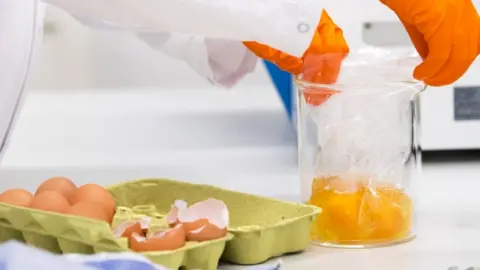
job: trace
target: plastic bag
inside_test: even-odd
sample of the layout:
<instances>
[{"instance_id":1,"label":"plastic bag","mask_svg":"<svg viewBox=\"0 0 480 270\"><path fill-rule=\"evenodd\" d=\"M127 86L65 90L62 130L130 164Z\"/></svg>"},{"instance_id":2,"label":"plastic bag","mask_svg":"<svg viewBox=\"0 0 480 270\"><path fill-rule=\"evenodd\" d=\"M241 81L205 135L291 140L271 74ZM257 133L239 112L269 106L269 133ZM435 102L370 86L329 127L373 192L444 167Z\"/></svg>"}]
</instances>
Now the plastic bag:
<instances>
[{"instance_id":1,"label":"plastic bag","mask_svg":"<svg viewBox=\"0 0 480 270\"><path fill-rule=\"evenodd\" d=\"M417 95L423 88L423 84L412 79L412 72L419 58L409 50L389 50L373 48L365 48L359 51L354 52L343 62L337 83L333 85L313 85L305 82L297 81L300 98L300 162L302 181L302 192L305 200L322 208L322 213L317 221L316 239L320 241L329 241L339 244L361 244L376 242L382 243L411 237L412 225L411 181L415 179L418 157ZM325 95L320 103L311 105L306 97Z\"/></svg>"},{"instance_id":2,"label":"plastic bag","mask_svg":"<svg viewBox=\"0 0 480 270\"><path fill-rule=\"evenodd\" d=\"M413 68L422 62L416 50L412 48L393 48L389 49L374 47L364 47L354 52L349 54L347 58L343 61L339 77L336 84L354 85L377 84L383 83L387 84L397 82L417 82L413 77ZM393 88L381 89L381 91L396 91L397 89ZM361 90L364 91L369 91L368 87Z\"/></svg>"},{"instance_id":3,"label":"plastic bag","mask_svg":"<svg viewBox=\"0 0 480 270\"><path fill-rule=\"evenodd\" d=\"M322 149L318 153L315 167L317 176L327 176L342 173L349 175L361 172L369 176L370 181L387 179L391 183L399 183L403 177L403 163L410 153L411 138L407 135L411 133L412 123L410 107L413 98L423 89L423 84L414 80L412 76L412 71L419 59L416 54L408 50L400 50L396 51L367 47L349 56L343 64L337 83L333 88L341 94L333 95L321 106L314 108L311 112L311 116L317 127L317 144Z\"/></svg>"}]
</instances>

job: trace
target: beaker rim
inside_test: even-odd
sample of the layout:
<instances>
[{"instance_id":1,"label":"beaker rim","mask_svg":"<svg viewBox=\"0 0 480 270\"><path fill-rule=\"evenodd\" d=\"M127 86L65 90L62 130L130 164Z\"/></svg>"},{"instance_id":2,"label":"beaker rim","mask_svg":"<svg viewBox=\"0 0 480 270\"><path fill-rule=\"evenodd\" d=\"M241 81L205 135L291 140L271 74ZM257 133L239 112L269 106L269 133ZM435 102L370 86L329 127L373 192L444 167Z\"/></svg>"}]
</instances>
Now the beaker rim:
<instances>
[{"instance_id":1,"label":"beaker rim","mask_svg":"<svg viewBox=\"0 0 480 270\"><path fill-rule=\"evenodd\" d=\"M335 88L356 87L362 87L376 85L386 85L384 86L393 85L402 85L414 87L418 89L418 92L422 92L428 87L424 82L416 80L391 81L366 82L350 83L343 82L329 84L323 83L318 83L305 80L300 78L297 74L293 79L293 82L297 89L309 88L310 90L315 89Z\"/></svg>"}]
</instances>

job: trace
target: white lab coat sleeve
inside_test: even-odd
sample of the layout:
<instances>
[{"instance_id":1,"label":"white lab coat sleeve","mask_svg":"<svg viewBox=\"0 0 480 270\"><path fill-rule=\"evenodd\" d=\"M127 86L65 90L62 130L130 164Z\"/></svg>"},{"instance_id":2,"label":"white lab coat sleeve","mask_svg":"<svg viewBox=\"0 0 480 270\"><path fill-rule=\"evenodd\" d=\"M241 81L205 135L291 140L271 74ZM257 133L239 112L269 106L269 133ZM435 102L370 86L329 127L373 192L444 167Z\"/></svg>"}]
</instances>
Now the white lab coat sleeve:
<instances>
[{"instance_id":1,"label":"white lab coat sleeve","mask_svg":"<svg viewBox=\"0 0 480 270\"><path fill-rule=\"evenodd\" d=\"M154 49L161 51L175 59L184 61L201 76L208 79L211 83L220 86L231 88L247 74L253 72L258 61L257 57L252 53L239 41L209 38L173 33L141 33L137 35Z\"/></svg>"},{"instance_id":2,"label":"white lab coat sleeve","mask_svg":"<svg viewBox=\"0 0 480 270\"><path fill-rule=\"evenodd\" d=\"M44 0L47 2L65 10L79 20L88 24L130 31L135 33L153 47L187 63L200 74L215 82L227 86L233 85L236 81L252 70L255 65L253 56L239 41L257 41L296 56L300 57L309 46L321 15L324 0Z\"/></svg>"}]
</instances>

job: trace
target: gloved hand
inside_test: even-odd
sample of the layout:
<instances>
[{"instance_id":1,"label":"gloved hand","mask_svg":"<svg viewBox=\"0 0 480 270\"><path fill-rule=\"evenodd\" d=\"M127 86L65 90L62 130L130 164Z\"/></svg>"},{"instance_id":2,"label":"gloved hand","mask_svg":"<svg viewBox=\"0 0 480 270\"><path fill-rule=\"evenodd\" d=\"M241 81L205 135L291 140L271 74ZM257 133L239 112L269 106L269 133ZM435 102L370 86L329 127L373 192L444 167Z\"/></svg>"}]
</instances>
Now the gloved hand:
<instances>
[{"instance_id":1,"label":"gloved hand","mask_svg":"<svg viewBox=\"0 0 480 270\"><path fill-rule=\"evenodd\" d=\"M432 86L441 86L453 83L464 74L479 54L480 30L480 19L476 9L471 0L379 0L395 12L404 25L411 39L419 54L425 60L414 70L414 77Z\"/></svg>"},{"instance_id":2,"label":"gloved hand","mask_svg":"<svg viewBox=\"0 0 480 270\"><path fill-rule=\"evenodd\" d=\"M276 64L281 69L296 75L302 74L302 79L312 82L326 84L335 83L339 73L342 60L349 54L349 48L343 36L342 30L332 20L324 9L319 24L309 47L301 58L296 57L262 44L255 42L244 42L244 45L259 57Z\"/></svg>"}]
</instances>

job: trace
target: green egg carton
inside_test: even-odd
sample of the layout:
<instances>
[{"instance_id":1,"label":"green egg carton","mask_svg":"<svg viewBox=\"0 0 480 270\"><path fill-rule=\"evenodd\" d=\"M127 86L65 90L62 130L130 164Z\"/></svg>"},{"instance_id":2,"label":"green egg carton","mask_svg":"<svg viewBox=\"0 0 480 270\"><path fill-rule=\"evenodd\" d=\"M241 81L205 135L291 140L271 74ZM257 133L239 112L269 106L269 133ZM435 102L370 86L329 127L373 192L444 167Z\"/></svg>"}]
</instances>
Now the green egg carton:
<instances>
[{"instance_id":1,"label":"green egg carton","mask_svg":"<svg viewBox=\"0 0 480 270\"><path fill-rule=\"evenodd\" d=\"M110 224L101 221L80 217L48 212L0 203L0 243L14 239L57 254L66 253L72 253L89 254L101 252L122 252L129 251L127 238L116 238L112 232ZM198 269L213 270L217 269L218 264L225 247L225 243L232 238L232 234L228 234L226 237L206 242L188 242L184 247L171 251L165 251L145 252L141 253L154 262L170 269ZM134 214L142 214L141 210ZM133 210L142 209L137 207Z\"/></svg>"},{"instance_id":2,"label":"green egg carton","mask_svg":"<svg viewBox=\"0 0 480 270\"><path fill-rule=\"evenodd\" d=\"M163 179L145 179L120 184L108 188L118 205L129 207L152 204L160 214L166 215L170 210L171 205L176 199L185 200L189 205L210 198L222 200L227 206L230 212L230 223L229 230L234 236L232 240L227 242L221 260L228 262L245 265L258 264L266 261L271 258L290 253L302 251L307 247L310 241L310 229L317 215L321 212L320 208L307 205L287 202L223 189L207 185L201 185Z\"/></svg>"},{"instance_id":3,"label":"green egg carton","mask_svg":"<svg viewBox=\"0 0 480 270\"><path fill-rule=\"evenodd\" d=\"M3 242L14 239L36 247L44 249L57 254L64 253L78 253L89 254L102 251L110 251L112 252L128 250L128 243L119 239L115 238L108 223L86 218L48 212L0 203L0 242Z\"/></svg>"}]
</instances>

